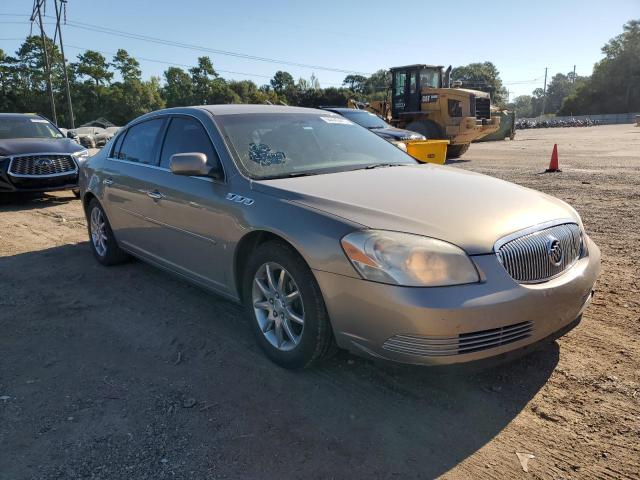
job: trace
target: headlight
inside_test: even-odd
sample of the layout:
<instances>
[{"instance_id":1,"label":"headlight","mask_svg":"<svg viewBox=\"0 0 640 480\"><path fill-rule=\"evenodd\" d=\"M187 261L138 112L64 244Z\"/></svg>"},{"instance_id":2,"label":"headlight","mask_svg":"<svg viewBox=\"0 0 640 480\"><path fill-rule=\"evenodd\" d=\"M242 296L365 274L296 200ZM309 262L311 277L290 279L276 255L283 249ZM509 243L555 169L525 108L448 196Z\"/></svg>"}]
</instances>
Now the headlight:
<instances>
[{"instance_id":1,"label":"headlight","mask_svg":"<svg viewBox=\"0 0 640 480\"><path fill-rule=\"evenodd\" d=\"M455 245L436 239L410 234L389 231L363 230L346 235L340 242L347 256L358 272L364 279L383 283L407 286L438 286L455 285L480 282L477 270L465 252Z\"/></svg>"},{"instance_id":2,"label":"headlight","mask_svg":"<svg viewBox=\"0 0 640 480\"><path fill-rule=\"evenodd\" d=\"M399 141L397 142L392 142L393 144L405 152L407 152L407 147L405 143L403 142L399 142Z\"/></svg>"},{"instance_id":3,"label":"headlight","mask_svg":"<svg viewBox=\"0 0 640 480\"><path fill-rule=\"evenodd\" d=\"M85 160L89 157L89 151L85 149L77 152L72 153L72 156L77 160L81 162Z\"/></svg>"}]
</instances>

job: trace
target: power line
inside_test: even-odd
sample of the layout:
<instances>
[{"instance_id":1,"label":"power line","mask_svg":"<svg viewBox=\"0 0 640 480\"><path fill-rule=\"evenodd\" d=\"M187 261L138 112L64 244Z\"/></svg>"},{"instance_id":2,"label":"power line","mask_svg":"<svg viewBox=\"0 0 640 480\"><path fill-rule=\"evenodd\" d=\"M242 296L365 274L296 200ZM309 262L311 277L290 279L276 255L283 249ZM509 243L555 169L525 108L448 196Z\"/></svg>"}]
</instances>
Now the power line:
<instances>
[{"instance_id":1,"label":"power line","mask_svg":"<svg viewBox=\"0 0 640 480\"><path fill-rule=\"evenodd\" d=\"M237 52L209 48L197 45L167 40L155 37L127 32L100 26L73 21L67 21L67 25L71 27L116 36L144 41L167 46L172 46L185 49L199 51L249 60L307 68L314 70L332 71L333 72L349 74L362 74L369 75L368 73L345 69L309 64L286 60L258 56Z\"/></svg>"}]
</instances>

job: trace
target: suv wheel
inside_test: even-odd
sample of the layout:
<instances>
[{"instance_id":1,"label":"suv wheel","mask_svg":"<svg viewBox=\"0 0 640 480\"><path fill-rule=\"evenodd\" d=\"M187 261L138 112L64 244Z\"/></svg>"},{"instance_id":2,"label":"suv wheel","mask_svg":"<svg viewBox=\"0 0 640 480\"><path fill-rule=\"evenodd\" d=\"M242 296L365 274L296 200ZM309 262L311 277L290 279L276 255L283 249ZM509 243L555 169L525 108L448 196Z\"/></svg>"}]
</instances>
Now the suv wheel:
<instances>
[{"instance_id":1,"label":"suv wheel","mask_svg":"<svg viewBox=\"0 0 640 480\"><path fill-rule=\"evenodd\" d=\"M245 308L259 344L268 357L280 366L293 369L309 367L326 357L335 349L331 327L323 298L318 285L310 269L298 254L289 246L281 242L271 241L259 246L249 260L245 274L243 288Z\"/></svg>"},{"instance_id":2,"label":"suv wheel","mask_svg":"<svg viewBox=\"0 0 640 480\"><path fill-rule=\"evenodd\" d=\"M122 263L128 259L128 254L118 246L105 213L98 201L94 198L90 202L87 210L88 228L90 240L90 246L95 258L102 264L106 266Z\"/></svg>"}]
</instances>

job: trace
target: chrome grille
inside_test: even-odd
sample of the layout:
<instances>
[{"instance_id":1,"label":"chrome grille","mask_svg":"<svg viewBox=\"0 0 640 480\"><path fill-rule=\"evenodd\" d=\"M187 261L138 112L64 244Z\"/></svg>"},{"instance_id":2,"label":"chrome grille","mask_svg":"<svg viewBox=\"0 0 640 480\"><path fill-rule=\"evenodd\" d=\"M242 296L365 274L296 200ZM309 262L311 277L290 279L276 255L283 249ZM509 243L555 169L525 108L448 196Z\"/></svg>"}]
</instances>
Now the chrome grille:
<instances>
[{"instance_id":1,"label":"chrome grille","mask_svg":"<svg viewBox=\"0 0 640 480\"><path fill-rule=\"evenodd\" d=\"M579 259L582 249L582 236L579 226L574 223L565 223L538 230L509 240L505 242L499 242L500 246L496 251L499 260L512 278L521 283L539 283L550 279L560 274L570 267ZM555 243L556 251L560 248L561 254L554 257L553 247Z\"/></svg>"},{"instance_id":2,"label":"chrome grille","mask_svg":"<svg viewBox=\"0 0 640 480\"><path fill-rule=\"evenodd\" d=\"M11 176L18 177L39 177L65 175L73 174L77 172L77 167L75 162L70 155L49 154L40 154L38 155L25 155L12 157L10 163L8 172Z\"/></svg>"},{"instance_id":3,"label":"chrome grille","mask_svg":"<svg viewBox=\"0 0 640 480\"><path fill-rule=\"evenodd\" d=\"M383 348L387 350L405 354L423 356L444 356L465 354L497 347L524 339L532 335L533 323L529 321L492 329L461 334L457 336L447 337L404 335L396 335L390 338L383 344Z\"/></svg>"}]
</instances>

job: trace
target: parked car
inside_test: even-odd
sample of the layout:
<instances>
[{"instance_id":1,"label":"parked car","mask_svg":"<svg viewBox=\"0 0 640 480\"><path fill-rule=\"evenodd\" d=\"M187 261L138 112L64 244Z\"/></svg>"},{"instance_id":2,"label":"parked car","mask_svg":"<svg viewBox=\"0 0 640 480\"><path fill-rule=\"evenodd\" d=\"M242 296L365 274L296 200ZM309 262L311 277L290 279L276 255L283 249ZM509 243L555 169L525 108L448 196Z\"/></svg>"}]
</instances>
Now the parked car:
<instances>
[{"instance_id":1,"label":"parked car","mask_svg":"<svg viewBox=\"0 0 640 480\"><path fill-rule=\"evenodd\" d=\"M110 139L122 128L117 126L111 126L113 127L109 127L105 128L106 133L109 135L108 139Z\"/></svg>"},{"instance_id":2,"label":"parked car","mask_svg":"<svg viewBox=\"0 0 640 480\"><path fill-rule=\"evenodd\" d=\"M107 132L104 128L96 127L80 127L71 131L76 134L80 143L87 148L99 148L105 145L113 135Z\"/></svg>"},{"instance_id":3,"label":"parked car","mask_svg":"<svg viewBox=\"0 0 640 480\"><path fill-rule=\"evenodd\" d=\"M405 151L407 150L405 141L412 140L425 140L426 136L407 130L396 128L387 123L383 119L371 112L364 110L342 107L323 107L323 109L336 113L370 130L377 135L392 143Z\"/></svg>"},{"instance_id":4,"label":"parked car","mask_svg":"<svg viewBox=\"0 0 640 480\"><path fill-rule=\"evenodd\" d=\"M44 117L34 114L0 113L0 192L11 192L22 191L39 192L71 189L78 195L78 165L88 157L88 152L76 142L68 138L53 124Z\"/></svg>"},{"instance_id":5,"label":"parked car","mask_svg":"<svg viewBox=\"0 0 640 480\"><path fill-rule=\"evenodd\" d=\"M80 183L93 254L102 265L114 265L133 255L244 305L259 344L270 359L288 368L308 367L329 354L335 345L367 356L415 364L452 364L499 356L557 337L577 325L590 299L600 267L600 250L586 234L577 211L557 198L491 177L433 164L420 164L399 149L351 121L330 111L263 105L216 105L162 110L143 115L123 128L109 146L83 164Z\"/></svg>"}]
</instances>

